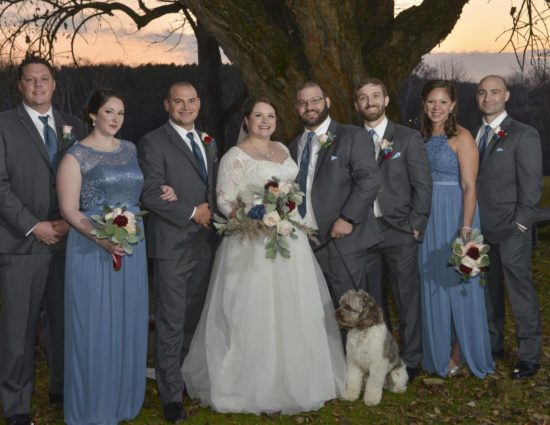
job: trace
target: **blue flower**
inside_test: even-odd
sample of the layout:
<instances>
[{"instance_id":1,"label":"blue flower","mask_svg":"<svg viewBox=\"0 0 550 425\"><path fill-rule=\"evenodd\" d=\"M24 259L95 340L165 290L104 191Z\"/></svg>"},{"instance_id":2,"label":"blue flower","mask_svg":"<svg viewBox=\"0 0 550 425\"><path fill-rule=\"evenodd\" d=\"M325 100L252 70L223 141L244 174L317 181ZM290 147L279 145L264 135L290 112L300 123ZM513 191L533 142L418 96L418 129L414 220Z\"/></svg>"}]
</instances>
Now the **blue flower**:
<instances>
[{"instance_id":1,"label":"blue flower","mask_svg":"<svg viewBox=\"0 0 550 425\"><path fill-rule=\"evenodd\" d=\"M256 205L251 208L247 214L247 216L253 219L262 220L266 212L265 206L262 204L258 205Z\"/></svg>"}]
</instances>

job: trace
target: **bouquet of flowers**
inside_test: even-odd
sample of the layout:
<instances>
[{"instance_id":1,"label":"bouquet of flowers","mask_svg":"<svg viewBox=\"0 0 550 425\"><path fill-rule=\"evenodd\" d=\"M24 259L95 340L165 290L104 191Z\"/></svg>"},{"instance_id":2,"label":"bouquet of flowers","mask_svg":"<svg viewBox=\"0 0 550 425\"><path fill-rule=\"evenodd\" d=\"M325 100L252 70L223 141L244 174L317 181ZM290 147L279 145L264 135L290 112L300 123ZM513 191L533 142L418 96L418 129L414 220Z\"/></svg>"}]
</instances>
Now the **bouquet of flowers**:
<instances>
[{"instance_id":1,"label":"bouquet of flowers","mask_svg":"<svg viewBox=\"0 0 550 425\"><path fill-rule=\"evenodd\" d=\"M463 282L468 282L471 278L480 274L480 284L485 285L485 274L490 262L488 254L489 246L483 243L483 236L477 228L472 230L471 240L466 242L459 236L452 245L452 255L449 261L449 265L454 267L459 274Z\"/></svg>"},{"instance_id":2,"label":"bouquet of flowers","mask_svg":"<svg viewBox=\"0 0 550 425\"><path fill-rule=\"evenodd\" d=\"M275 176L264 185L264 192L255 194L251 204L246 204L239 200L236 216L228 220L222 217L215 215L214 225L219 234L241 234L241 236L256 237L262 234L266 236L265 250L266 248L265 258L274 259L278 253L285 258L290 258L290 252L287 238L297 238L297 229L305 232L307 236L315 240L315 231L293 220L297 213L297 206L301 204L304 194L297 183L281 182Z\"/></svg>"},{"instance_id":3,"label":"bouquet of flowers","mask_svg":"<svg viewBox=\"0 0 550 425\"><path fill-rule=\"evenodd\" d=\"M133 254L133 249L131 245L135 244L144 239L143 227L139 224L142 220L142 216L146 214L146 211L141 211L136 214L126 210L126 206L117 206L115 207L103 206L103 215L92 215L91 218L96 224L96 228L90 232L98 239L107 239L114 244L120 244L127 254ZM119 271L122 266L122 258L116 254L112 264L115 271Z\"/></svg>"}]
</instances>

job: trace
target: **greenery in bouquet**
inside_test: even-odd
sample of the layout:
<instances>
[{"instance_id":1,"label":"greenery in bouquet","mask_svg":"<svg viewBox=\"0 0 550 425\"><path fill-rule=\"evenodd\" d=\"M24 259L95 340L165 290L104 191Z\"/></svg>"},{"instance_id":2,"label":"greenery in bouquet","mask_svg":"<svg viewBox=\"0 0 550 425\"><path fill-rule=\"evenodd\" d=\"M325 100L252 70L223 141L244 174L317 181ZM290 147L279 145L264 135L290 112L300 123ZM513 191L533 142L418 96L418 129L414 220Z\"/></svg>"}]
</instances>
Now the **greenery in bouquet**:
<instances>
[{"instance_id":1,"label":"greenery in bouquet","mask_svg":"<svg viewBox=\"0 0 550 425\"><path fill-rule=\"evenodd\" d=\"M297 238L297 230L303 231L310 238L316 241L315 231L295 220L298 214L297 207L302 203L304 195L297 183L283 182L273 176L264 186L263 193L254 194L252 202L238 201L235 217L228 219L216 215L214 225L218 232L223 235L239 234L243 237L253 238L262 235L266 236L265 250L265 257L272 260L279 254L285 258L290 258L290 251L288 238Z\"/></svg>"},{"instance_id":2,"label":"greenery in bouquet","mask_svg":"<svg viewBox=\"0 0 550 425\"><path fill-rule=\"evenodd\" d=\"M98 239L107 239L111 242L116 245L120 244L127 254L133 254L133 245L144 239L144 232L141 224L142 220L142 216L146 214L146 210L135 214L127 210L125 206L118 205L114 207L104 206L102 215L92 215L91 217L97 227L90 232ZM120 270L121 266L121 258L117 256L113 266L115 270Z\"/></svg>"},{"instance_id":3,"label":"greenery in bouquet","mask_svg":"<svg viewBox=\"0 0 550 425\"><path fill-rule=\"evenodd\" d=\"M449 265L454 267L461 277L462 282L469 282L471 278L480 275L480 284L485 285L485 275L490 262L488 254L489 250L489 246L483 243L484 239L479 229L475 228L472 232L470 240L464 241L461 237L457 237L451 246L452 250L452 255L449 261Z\"/></svg>"}]
</instances>

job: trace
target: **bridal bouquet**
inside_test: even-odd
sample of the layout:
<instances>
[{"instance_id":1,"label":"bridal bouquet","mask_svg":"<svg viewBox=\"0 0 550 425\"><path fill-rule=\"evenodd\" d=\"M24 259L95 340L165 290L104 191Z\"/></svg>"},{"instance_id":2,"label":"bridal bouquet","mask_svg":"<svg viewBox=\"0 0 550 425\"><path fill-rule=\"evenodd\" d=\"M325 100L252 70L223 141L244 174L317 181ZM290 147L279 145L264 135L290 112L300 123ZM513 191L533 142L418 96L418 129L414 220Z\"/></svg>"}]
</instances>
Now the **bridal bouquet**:
<instances>
[{"instance_id":1,"label":"bridal bouquet","mask_svg":"<svg viewBox=\"0 0 550 425\"><path fill-rule=\"evenodd\" d=\"M449 265L454 267L459 274L463 282L468 282L471 278L480 274L480 284L485 285L485 273L490 262L488 254L489 246L483 243L483 236L478 229L473 229L470 241L466 242L459 236L452 245L452 255L449 261Z\"/></svg>"},{"instance_id":2,"label":"bridal bouquet","mask_svg":"<svg viewBox=\"0 0 550 425\"><path fill-rule=\"evenodd\" d=\"M301 204L304 194L297 183L281 182L275 176L264 185L264 192L253 195L252 203L245 203L239 199L235 218L227 219L216 215L214 225L219 234L238 234L249 237L256 237L263 234L266 238L265 247L265 257L272 260L279 254L285 258L290 258L290 252L287 238L297 238L296 230L303 230L309 238L315 239L315 231L293 220L297 213L297 206Z\"/></svg>"},{"instance_id":3,"label":"bridal bouquet","mask_svg":"<svg viewBox=\"0 0 550 425\"><path fill-rule=\"evenodd\" d=\"M144 239L144 233L141 225L142 217L147 211L141 211L136 214L126 210L126 206L118 206L114 207L104 206L102 215L92 215L91 218L96 224L96 228L90 232L98 239L107 239L115 244L120 244L127 254L133 254L133 249L131 245L135 244ZM122 258L116 254L112 264L115 271L119 271L122 266Z\"/></svg>"}]
</instances>

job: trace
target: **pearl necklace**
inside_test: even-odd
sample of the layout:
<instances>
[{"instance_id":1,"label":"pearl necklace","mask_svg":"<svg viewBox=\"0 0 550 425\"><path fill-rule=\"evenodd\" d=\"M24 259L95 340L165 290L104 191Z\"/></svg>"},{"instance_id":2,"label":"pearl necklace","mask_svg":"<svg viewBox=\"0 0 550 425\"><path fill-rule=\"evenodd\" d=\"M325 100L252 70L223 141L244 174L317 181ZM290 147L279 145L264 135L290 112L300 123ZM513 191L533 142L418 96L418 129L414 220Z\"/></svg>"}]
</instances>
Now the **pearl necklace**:
<instances>
[{"instance_id":1,"label":"pearl necklace","mask_svg":"<svg viewBox=\"0 0 550 425\"><path fill-rule=\"evenodd\" d=\"M252 145L257 152L262 156L268 159L269 159L274 155L275 151L273 150L270 151L272 152L265 154L267 153L262 152L256 145L252 144Z\"/></svg>"}]
</instances>

